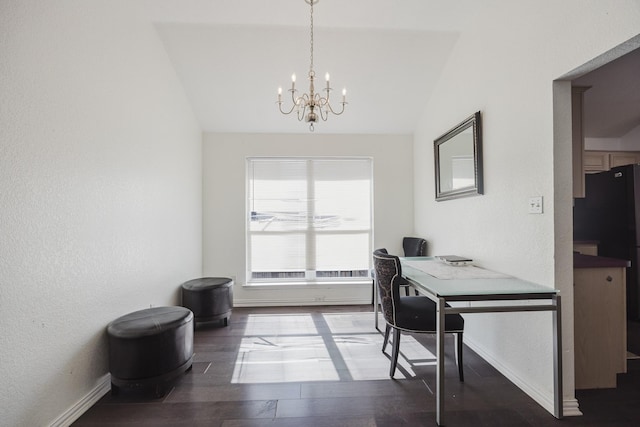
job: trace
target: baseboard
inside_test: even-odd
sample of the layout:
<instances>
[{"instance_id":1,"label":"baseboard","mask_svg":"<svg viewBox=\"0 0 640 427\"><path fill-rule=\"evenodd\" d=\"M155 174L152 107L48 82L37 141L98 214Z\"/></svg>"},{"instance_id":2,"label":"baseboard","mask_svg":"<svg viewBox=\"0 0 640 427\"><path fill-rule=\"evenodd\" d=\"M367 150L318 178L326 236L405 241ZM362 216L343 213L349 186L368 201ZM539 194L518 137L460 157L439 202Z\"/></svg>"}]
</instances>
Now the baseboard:
<instances>
[{"instance_id":1,"label":"baseboard","mask_svg":"<svg viewBox=\"0 0 640 427\"><path fill-rule=\"evenodd\" d=\"M581 416L583 415L579 408L578 400L574 398L575 399L564 399L563 402L563 412L564 416Z\"/></svg>"},{"instance_id":2,"label":"baseboard","mask_svg":"<svg viewBox=\"0 0 640 427\"><path fill-rule=\"evenodd\" d=\"M488 353L476 342L465 335L463 343L473 350L507 378L550 413L554 414L554 400L553 395L535 387L521 379L519 376ZM583 415L579 409L578 403L577 399L573 398L567 399L563 397L563 416L579 416Z\"/></svg>"},{"instance_id":3,"label":"baseboard","mask_svg":"<svg viewBox=\"0 0 640 427\"><path fill-rule=\"evenodd\" d=\"M107 393L109 392L111 387L110 380L110 374L107 374L99 379L97 384L91 391L63 413L48 426L53 427L68 427L74 422L103 397Z\"/></svg>"}]
</instances>

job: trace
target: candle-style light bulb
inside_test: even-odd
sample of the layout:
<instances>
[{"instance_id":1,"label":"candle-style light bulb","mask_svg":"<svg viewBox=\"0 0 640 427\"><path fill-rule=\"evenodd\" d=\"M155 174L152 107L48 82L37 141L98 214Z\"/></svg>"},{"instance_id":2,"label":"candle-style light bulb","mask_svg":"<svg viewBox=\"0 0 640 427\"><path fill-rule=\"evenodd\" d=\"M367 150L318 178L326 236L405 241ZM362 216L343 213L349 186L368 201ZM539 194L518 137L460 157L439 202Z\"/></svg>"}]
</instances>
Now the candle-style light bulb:
<instances>
[{"instance_id":1,"label":"candle-style light bulb","mask_svg":"<svg viewBox=\"0 0 640 427\"><path fill-rule=\"evenodd\" d=\"M296 79L296 77L295 73L293 73L291 78L293 83L295 83Z\"/></svg>"},{"instance_id":2,"label":"candle-style light bulb","mask_svg":"<svg viewBox=\"0 0 640 427\"><path fill-rule=\"evenodd\" d=\"M330 89L330 76L328 72L325 75L326 83L326 87L327 93Z\"/></svg>"},{"instance_id":3,"label":"candle-style light bulb","mask_svg":"<svg viewBox=\"0 0 640 427\"><path fill-rule=\"evenodd\" d=\"M346 94L346 88L343 88L342 95L342 100L343 104L345 102Z\"/></svg>"},{"instance_id":4,"label":"candle-style light bulb","mask_svg":"<svg viewBox=\"0 0 640 427\"><path fill-rule=\"evenodd\" d=\"M283 87L278 87L278 102L281 102L282 88Z\"/></svg>"}]
</instances>

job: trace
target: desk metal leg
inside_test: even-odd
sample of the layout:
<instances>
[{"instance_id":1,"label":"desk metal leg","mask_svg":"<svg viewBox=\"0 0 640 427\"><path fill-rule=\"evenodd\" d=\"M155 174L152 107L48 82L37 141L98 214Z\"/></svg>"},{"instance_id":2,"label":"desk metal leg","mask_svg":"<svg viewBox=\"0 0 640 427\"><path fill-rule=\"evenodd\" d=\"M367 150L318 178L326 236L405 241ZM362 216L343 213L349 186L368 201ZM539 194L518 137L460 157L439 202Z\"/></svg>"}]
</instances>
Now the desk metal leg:
<instances>
[{"instance_id":1,"label":"desk metal leg","mask_svg":"<svg viewBox=\"0 0 640 427\"><path fill-rule=\"evenodd\" d=\"M563 418L563 388L562 355L561 313L561 298L559 294L553 297L556 309L552 313L553 335L553 347L554 357L553 361L554 365L554 416L559 419Z\"/></svg>"},{"instance_id":2,"label":"desk metal leg","mask_svg":"<svg viewBox=\"0 0 640 427\"><path fill-rule=\"evenodd\" d=\"M444 341L445 319L445 302L443 298L438 298L436 304L437 311L436 314L436 358L437 362L436 379L436 423L441 427L444 423L444 376L445 378L444 367L445 358L444 351Z\"/></svg>"}]
</instances>

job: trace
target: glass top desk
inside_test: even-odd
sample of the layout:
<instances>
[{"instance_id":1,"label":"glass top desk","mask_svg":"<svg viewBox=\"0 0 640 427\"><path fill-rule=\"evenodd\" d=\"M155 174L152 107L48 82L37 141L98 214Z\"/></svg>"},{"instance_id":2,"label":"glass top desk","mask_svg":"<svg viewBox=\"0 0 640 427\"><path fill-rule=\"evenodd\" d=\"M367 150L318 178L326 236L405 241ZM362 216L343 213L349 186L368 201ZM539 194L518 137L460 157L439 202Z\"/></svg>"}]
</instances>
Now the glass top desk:
<instances>
[{"instance_id":1,"label":"glass top desk","mask_svg":"<svg viewBox=\"0 0 640 427\"><path fill-rule=\"evenodd\" d=\"M520 312L531 311L551 311L553 335L554 414L555 418L562 418L563 414L561 322L561 299L557 290L508 276L497 278L465 278L439 279L419 269L421 263L428 262L441 263L432 257L418 257L414 258L400 258L403 276L424 295L428 297L436 303L436 357L437 361L436 382L436 421L438 425L444 425L444 336L443 329L445 314L454 313ZM469 306L447 307L446 302L471 302L474 301L483 301L482 306ZM504 301L534 300L539 301L531 304L510 305Z\"/></svg>"}]
</instances>

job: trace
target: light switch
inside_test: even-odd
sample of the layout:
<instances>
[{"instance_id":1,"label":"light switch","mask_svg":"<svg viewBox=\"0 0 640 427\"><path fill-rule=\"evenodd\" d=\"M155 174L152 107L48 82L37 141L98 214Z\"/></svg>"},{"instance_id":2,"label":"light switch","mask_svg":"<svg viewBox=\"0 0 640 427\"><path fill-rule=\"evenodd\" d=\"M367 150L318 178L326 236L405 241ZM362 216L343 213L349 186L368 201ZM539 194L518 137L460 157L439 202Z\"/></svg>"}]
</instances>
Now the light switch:
<instances>
[{"instance_id":1,"label":"light switch","mask_svg":"<svg viewBox=\"0 0 640 427\"><path fill-rule=\"evenodd\" d=\"M539 197L535 197L529 198L529 202L528 205L529 209L529 213L536 214L542 214L543 212L543 197L541 196L537 196Z\"/></svg>"}]
</instances>

